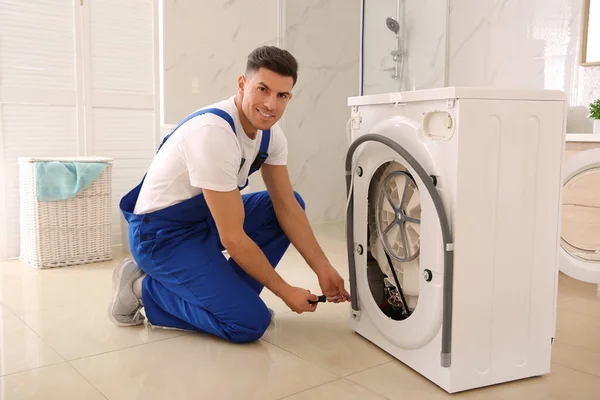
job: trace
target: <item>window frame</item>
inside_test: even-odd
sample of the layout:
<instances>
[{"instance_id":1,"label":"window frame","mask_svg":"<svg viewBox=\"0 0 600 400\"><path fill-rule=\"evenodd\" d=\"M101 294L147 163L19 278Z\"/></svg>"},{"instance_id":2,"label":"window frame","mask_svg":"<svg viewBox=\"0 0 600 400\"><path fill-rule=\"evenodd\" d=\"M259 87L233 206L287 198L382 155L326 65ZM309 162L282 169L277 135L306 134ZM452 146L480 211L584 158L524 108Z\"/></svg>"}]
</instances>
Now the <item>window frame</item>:
<instances>
[{"instance_id":1,"label":"window frame","mask_svg":"<svg viewBox=\"0 0 600 400\"><path fill-rule=\"evenodd\" d=\"M583 0L582 19L581 39L580 58L580 66L600 66L600 60L588 62L587 59L587 50L589 27L590 12L591 4L591 0Z\"/></svg>"}]
</instances>

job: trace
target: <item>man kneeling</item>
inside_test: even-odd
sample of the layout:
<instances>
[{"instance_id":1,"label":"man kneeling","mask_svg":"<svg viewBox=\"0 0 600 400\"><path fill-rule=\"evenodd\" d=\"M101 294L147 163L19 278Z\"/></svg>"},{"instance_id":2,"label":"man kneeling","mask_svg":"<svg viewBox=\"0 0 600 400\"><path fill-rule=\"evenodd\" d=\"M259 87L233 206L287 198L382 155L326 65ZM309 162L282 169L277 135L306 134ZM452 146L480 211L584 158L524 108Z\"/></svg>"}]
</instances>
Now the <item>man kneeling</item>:
<instances>
[{"instance_id":1,"label":"man kneeling","mask_svg":"<svg viewBox=\"0 0 600 400\"><path fill-rule=\"evenodd\" d=\"M252 342L261 337L271 321L271 313L259 296L265 286L285 302L296 313L315 312L317 296L285 282L274 269L292 242L317 276L324 295L346 301L349 295L339 274L330 264L314 237L304 211L304 201L292 188L286 165L288 152L286 138L277 124L292 96L291 91L297 80L297 62L288 51L266 45L256 49L249 55L245 74L239 77L237 95L192 113L163 141L142 182L121 199L120 208L127 221L130 248L135 261L126 259L116 267L113 277L114 294L109 312L110 319L119 326L130 326L143 323L142 306L151 325L210 333L235 343ZM267 191L241 195L240 191L248 184L248 176L260 169ZM224 249L230 254L229 260L223 254Z\"/></svg>"}]
</instances>

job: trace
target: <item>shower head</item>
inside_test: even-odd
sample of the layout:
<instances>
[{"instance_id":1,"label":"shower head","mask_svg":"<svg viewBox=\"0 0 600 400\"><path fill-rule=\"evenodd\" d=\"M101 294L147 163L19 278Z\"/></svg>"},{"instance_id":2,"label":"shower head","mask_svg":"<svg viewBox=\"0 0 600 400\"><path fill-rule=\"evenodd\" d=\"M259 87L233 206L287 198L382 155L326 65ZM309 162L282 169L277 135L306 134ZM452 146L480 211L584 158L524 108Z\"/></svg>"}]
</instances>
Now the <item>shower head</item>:
<instances>
[{"instance_id":1,"label":"shower head","mask_svg":"<svg viewBox=\"0 0 600 400\"><path fill-rule=\"evenodd\" d=\"M386 20L386 24L388 28L389 29L397 35L399 32L399 28L400 28L399 24L394 18L388 17Z\"/></svg>"}]
</instances>

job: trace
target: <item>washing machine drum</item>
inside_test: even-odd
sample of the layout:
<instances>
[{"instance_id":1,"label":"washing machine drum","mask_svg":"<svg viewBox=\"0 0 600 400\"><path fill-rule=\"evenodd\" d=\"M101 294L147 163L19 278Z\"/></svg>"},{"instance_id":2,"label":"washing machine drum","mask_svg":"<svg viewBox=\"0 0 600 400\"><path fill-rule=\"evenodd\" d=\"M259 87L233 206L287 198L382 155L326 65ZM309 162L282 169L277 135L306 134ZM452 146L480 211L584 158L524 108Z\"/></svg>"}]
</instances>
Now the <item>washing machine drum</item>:
<instances>
[{"instance_id":1,"label":"washing machine drum","mask_svg":"<svg viewBox=\"0 0 600 400\"><path fill-rule=\"evenodd\" d=\"M575 279L591 283L600 283L600 195L600 149L593 149L580 152L566 160L563 169L563 192L561 245L559 251L559 267L562 272Z\"/></svg>"},{"instance_id":2,"label":"washing machine drum","mask_svg":"<svg viewBox=\"0 0 600 400\"><path fill-rule=\"evenodd\" d=\"M421 207L420 194L416 183L409 171L397 163L388 163L378 169L372 179L369 190L369 198L374 200L369 203L369 243L372 255L376 262L382 277L383 290L379 292L381 296L377 301L383 312L391 318L397 320L407 319L416 306L419 293L419 276L420 230ZM371 272L370 276L378 275Z\"/></svg>"}]
</instances>

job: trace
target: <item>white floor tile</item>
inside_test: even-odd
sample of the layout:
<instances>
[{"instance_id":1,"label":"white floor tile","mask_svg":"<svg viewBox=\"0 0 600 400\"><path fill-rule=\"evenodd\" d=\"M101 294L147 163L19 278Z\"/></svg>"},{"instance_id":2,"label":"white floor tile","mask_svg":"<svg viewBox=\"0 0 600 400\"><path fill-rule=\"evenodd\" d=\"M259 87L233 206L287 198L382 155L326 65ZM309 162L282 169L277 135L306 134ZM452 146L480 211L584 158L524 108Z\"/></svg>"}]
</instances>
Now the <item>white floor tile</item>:
<instances>
[{"instance_id":1,"label":"white floor tile","mask_svg":"<svg viewBox=\"0 0 600 400\"><path fill-rule=\"evenodd\" d=\"M119 327L113 324L107 317L108 303L99 302L85 305L57 307L25 314L23 320L30 327L66 360L70 360L156 341L183 335L185 332L161 329L150 329L145 324L133 327Z\"/></svg>"},{"instance_id":2,"label":"white floor tile","mask_svg":"<svg viewBox=\"0 0 600 400\"><path fill-rule=\"evenodd\" d=\"M263 337L267 341L292 353L316 365L320 366L341 376L347 375L385 363L393 359L388 354L367 340L350 330L349 325L349 318L350 310L349 303L327 304L320 303L314 313L305 313L301 314L291 313L276 316L274 323L267 331Z\"/></svg>"},{"instance_id":3,"label":"white floor tile","mask_svg":"<svg viewBox=\"0 0 600 400\"><path fill-rule=\"evenodd\" d=\"M298 315L290 311L284 303L266 289L261 296L276 311L275 320L261 341L247 345L232 345L207 335L157 329L149 330L144 326L125 328L114 327L106 316L113 266L121 260L117 255L112 262L45 270L36 270L17 261L0 262L0 399L182 399L327 399L447 399L526 400L597 399L600 386L600 304L596 285L579 282L560 273L559 286L557 333L553 354L553 369L550 375L449 396L442 390L351 330L349 326L349 304L319 304L316 312ZM348 270L344 226L340 224L314 225L315 234L330 261L344 279L348 288ZM321 294L317 278L298 252L292 246L277 269L289 283Z\"/></svg>"},{"instance_id":4,"label":"white floor tile","mask_svg":"<svg viewBox=\"0 0 600 400\"><path fill-rule=\"evenodd\" d=\"M0 376L11 374L63 362L63 358L58 354L46 343L40 338L22 321L16 316L2 308L0 312Z\"/></svg>"},{"instance_id":5,"label":"white floor tile","mask_svg":"<svg viewBox=\"0 0 600 400\"><path fill-rule=\"evenodd\" d=\"M191 334L171 339L74 361L73 366L109 399L175 399L179 400L194 399L278 399L336 379L334 375L266 342L261 341L246 345L233 345L218 339L199 334Z\"/></svg>"},{"instance_id":6,"label":"white floor tile","mask_svg":"<svg viewBox=\"0 0 600 400\"><path fill-rule=\"evenodd\" d=\"M28 312L48 309L56 307L95 303L105 303L110 298L111 288L111 277L114 265L119 259L112 262L39 270L34 270L30 267L23 264L17 265L11 262L6 265L7 269L13 271L9 278L0 280L0 301L18 316L22 316ZM0 271L5 267L4 262Z\"/></svg>"},{"instance_id":7,"label":"white floor tile","mask_svg":"<svg viewBox=\"0 0 600 400\"><path fill-rule=\"evenodd\" d=\"M75 370L71 366L65 363L55 365L11 375L0 378L0 398L9 400L106 400L103 396Z\"/></svg>"},{"instance_id":8,"label":"white floor tile","mask_svg":"<svg viewBox=\"0 0 600 400\"><path fill-rule=\"evenodd\" d=\"M351 382L345 379L340 379L333 382L311 389L307 390L295 395L286 398L286 400L328 400L332 399L355 400L385 400L385 397L377 394L365 388Z\"/></svg>"}]
</instances>

